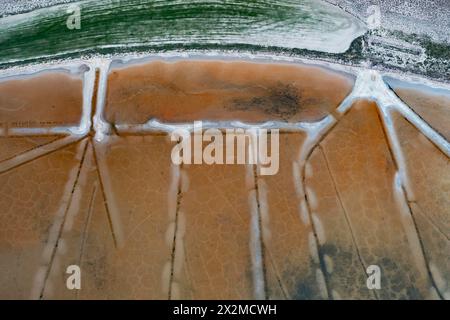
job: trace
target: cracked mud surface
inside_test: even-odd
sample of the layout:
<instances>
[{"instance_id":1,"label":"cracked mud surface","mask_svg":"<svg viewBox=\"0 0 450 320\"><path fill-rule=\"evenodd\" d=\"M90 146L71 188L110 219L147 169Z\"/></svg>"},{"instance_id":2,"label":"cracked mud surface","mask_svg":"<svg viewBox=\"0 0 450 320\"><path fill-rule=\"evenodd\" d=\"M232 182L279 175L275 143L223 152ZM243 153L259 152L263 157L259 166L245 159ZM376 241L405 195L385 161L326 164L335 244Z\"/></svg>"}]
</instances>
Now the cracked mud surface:
<instances>
[{"instance_id":1,"label":"cracked mud surface","mask_svg":"<svg viewBox=\"0 0 450 320\"><path fill-rule=\"evenodd\" d=\"M37 123L53 121L63 126L79 125L82 113L82 84L86 79L47 73L31 77L32 83L0 81L0 88L16 88L0 95L0 297L7 299L307 299L450 299L450 267L450 164L446 147L438 144L404 109L387 108L382 102L355 97L344 111L336 109L352 91L354 78L322 67L234 62L188 61L169 63L156 61L144 65L110 70L104 89L97 83L98 93L107 95L105 106L93 106L107 123L131 126L112 128L102 127L92 113L93 127L82 134L31 134L29 123L24 120L22 126L12 124L32 117ZM274 175L261 175L256 164L172 164L171 152L176 143L160 128L150 131L128 130L132 126L144 124L153 117L164 123L189 123L195 120L261 122L273 120L299 125L289 130L279 130L279 171ZM396 103L404 102L432 128L448 140L448 104L437 102L421 91L413 89ZM66 289L66 267L75 264L82 269L82 290ZM369 290L366 285L368 265L381 267L381 290ZM5 101L18 101L19 97L30 101L30 111L7 109ZM60 79L49 87L48 77Z\"/></svg>"}]
</instances>

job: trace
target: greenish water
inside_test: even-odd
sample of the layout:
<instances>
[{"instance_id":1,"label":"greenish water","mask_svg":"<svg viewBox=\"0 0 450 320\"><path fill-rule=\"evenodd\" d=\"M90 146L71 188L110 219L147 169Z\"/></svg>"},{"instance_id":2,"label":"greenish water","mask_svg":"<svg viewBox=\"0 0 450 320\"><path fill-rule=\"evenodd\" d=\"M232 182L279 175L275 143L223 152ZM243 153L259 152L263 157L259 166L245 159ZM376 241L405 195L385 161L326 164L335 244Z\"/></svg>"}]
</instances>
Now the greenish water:
<instances>
[{"instance_id":1,"label":"greenish water","mask_svg":"<svg viewBox=\"0 0 450 320\"><path fill-rule=\"evenodd\" d=\"M338 8L321 1L309 0L292 1L288 0L276 1L263 0L245 1L140 1L136 0L122 1L113 1L83 1L75 3L80 7L81 29L67 29L66 22L70 15L67 11L69 5L60 5L0 19L0 65L43 59L71 56L78 56L85 53L123 52L162 48L193 47L214 48L220 46L240 48L245 45L264 48L271 47L291 49L304 49L335 53L346 51L354 39L365 32L365 26L357 19Z\"/></svg>"},{"instance_id":2,"label":"greenish water","mask_svg":"<svg viewBox=\"0 0 450 320\"><path fill-rule=\"evenodd\" d=\"M0 18L0 70L18 65L31 64L47 61L104 55L109 55L145 52L149 53L197 51L208 52L214 50L239 54L244 52L261 53L301 57L354 65L370 65L375 68L421 74L444 81L450 79L450 45L436 42L424 36L382 29L374 33L387 40L386 44L373 43L369 40L372 34L359 19L328 3L318 0L227 0L221 1L177 0L125 0L87 0L72 3L80 8L81 29L67 29L66 23L71 14L67 12L68 4L53 6L24 13ZM401 47L404 41L424 49L424 59L408 52L408 48ZM391 42L398 46L392 49Z\"/></svg>"}]
</instances>

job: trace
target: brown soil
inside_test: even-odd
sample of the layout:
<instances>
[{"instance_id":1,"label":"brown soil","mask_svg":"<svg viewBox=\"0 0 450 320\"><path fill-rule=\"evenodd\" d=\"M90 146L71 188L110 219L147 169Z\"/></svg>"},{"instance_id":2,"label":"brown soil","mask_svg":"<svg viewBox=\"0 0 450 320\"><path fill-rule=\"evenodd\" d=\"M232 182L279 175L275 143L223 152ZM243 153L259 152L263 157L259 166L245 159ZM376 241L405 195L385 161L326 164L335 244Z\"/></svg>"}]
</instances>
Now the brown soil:
<instances>
[{"instance_id":1,"label":"brown soil","mask_svg":"<svg viewBox=\"0 0 450 320\"><path fill-rule=\"evenodd\" d=\"M319 120L335 109L350 91L353 85L352 77L319 67L275 64L260 64L244 62L198 61L185 61L170 63L158 61L120 69L112 69L109 74L105 116L107 121L118 124L142 124L151 119L156 119L162 122L191 122L195 120L209 120L213 121L238 120L246 122L261 122L276 120L288 122L311 121Z\"/></svg>"},{"instance_id":2,"label":"brown soil","mask_svg":"<svg viewBox=\"0 0 450 320\"><path fill-rule=\"evenodd\" d=\"M75 126L79 124L82 112L82 81L80 77L72 76L62 72L47 72L45 73L36 75L21 79L4 81L0 82L0 127L42 127L65 126Z\"/></svg>"}]
</instances>

